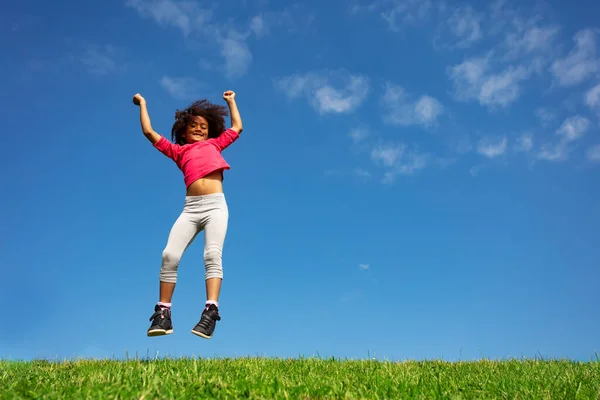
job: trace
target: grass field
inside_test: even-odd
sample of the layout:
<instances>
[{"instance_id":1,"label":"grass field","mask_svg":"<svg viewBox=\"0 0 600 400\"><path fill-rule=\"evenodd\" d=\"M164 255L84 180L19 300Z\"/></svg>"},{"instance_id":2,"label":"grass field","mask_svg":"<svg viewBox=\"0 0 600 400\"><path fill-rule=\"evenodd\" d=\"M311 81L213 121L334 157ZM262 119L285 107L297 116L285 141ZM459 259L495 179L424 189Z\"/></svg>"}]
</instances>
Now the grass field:
<instances>
[{"instance_id":1,"label":"grass field","mask_svg":"<svg viewBox=\"0 0 600 400\"><path fill-rule=\"evenodd\" d=\"M426 399L439 398L462 399L600 399L600 361L585 362L522 360L458 362L424 361L389 362L364 360L243 358L225 359L189 359L79 360L61 362L47 361L0 361L0 399L170 399L199 398L222 399L226 398L275 399L393 399L405 398Z\"/></svg>"}]
</instances>

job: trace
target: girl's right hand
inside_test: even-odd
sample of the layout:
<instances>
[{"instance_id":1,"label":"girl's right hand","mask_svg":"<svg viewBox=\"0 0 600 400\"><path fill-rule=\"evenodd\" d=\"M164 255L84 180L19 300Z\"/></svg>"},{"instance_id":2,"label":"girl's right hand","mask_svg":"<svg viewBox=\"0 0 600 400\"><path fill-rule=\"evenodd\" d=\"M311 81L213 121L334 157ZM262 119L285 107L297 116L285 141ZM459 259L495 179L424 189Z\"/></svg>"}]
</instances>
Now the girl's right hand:
<instances>
[{"instance_id":1,"label":"girl's right hand","mask_svg":"<svg viewBox=\"0 0 600 400\"><path fill-rule=\"evenodd\" d=\"M145 100L138 92L133 98L133 102L134 104L139 106L140 105L144 102L145 102Z\"/></svg>"}]
</instances>

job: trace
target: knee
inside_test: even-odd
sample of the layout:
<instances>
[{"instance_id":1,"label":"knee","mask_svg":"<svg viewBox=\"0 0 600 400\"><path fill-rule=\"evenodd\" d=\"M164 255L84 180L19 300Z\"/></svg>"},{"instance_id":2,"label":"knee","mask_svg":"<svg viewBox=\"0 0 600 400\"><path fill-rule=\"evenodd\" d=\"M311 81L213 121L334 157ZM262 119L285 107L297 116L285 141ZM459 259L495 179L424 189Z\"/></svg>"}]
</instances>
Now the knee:
<instances>
[{"instance_id":1,"label":"knee","mask_svg":"<svg viewBox=\"0 0 600 400\"><path fill-rule=\"evenodd\" d=\"M169 249L165 249L162 254L162 263L164 267L177 268L181 258L181 254L179 254Z\"/></svg>"},{"instance_id":2,"label":"knee","mask_svg":"<svg viewBox=\"0 0 600 400\"><path fill-rule=\"evenodd\" d=\"M160 280L164 282L172 283L176 283L177 277L177 270L181 255L175 253L169 250L164 250L162 254L162 266L160 272Z\"/></svg>"},{"instance_id":3,"label":"knee","mask_svg":"<svg viewBox=\"0 0 600 400\"><path fill-rule=\"evenodd\" d=\"M215 278L223 278L222 261L222 250L220 246L216 245L208 245L204 252L204 259L206 270L206 279Z\"/></svg>"},{"instance_id":4,"label":"knee","mask_svg":"<svg viewBox=\"0 0 600 400\"><path fill-rule=\"evenodd\" d=\"M216 245L208 245L204 252L204 257L205 263L215 265L220 265L221 264L222 256L222 250L220 246Z\"/></svg>"}]
</instances>

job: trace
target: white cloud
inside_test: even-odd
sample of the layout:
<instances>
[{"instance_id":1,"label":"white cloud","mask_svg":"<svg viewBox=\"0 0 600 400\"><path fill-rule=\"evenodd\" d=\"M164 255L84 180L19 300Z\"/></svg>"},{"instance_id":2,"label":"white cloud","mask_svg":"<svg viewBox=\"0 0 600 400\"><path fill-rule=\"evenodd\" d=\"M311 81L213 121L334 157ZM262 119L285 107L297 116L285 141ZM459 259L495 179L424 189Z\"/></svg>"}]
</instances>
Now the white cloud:
<instances>
[{"instance_id":1,"label":"white cloud","mask_svg":"<svg viewBox=\"0 0 600 400\"><path fill-rule=\"evenodd\" d=\"M385 184L392 184L398 175L412 175L417 171L424 168L430 160L430 155L426 153L421 153L415 148L410 148L405 143L392 141L376 141L367 138L371 136L366 128L360 127L352 130L349 136L353 139L354 143L362 143L360 147L361 152L365 152L375 166L383 170L383 175L381 182ZM372 179L373 173L361 168L355 168L354 175L363 180Z\"/></svg>"},{"instance_id":2,"label":"white cloud","mask_svg":"<svg viewBox=\"0 0 600 400\"><path fill-rule=\"evenodd\" d=\"M323 84L323 79L315 74L310 73L303 75L294 75L280 79L276 82L276 86L290 99L295 99L316 85Z\"/></svg>"},{"instance_id":3,"label":"white cloud","mask_svg":"<svg viewBox=\"0 0 600 400\"><path fill-rule=\"evenodd\" d=\"M404 153L394 166L384 174L383 183L390 184L394 182L397 175L410 175L426 166L429 159L429 155L424 153L419 153L415 151L409 151L411 152Z\"/></svg>"},{"instance_id":4,"label":"white cloud","mask_svg":"<svg viewBox=\"0 0 600 400\"><path fill-rule=\"evenodd\" d=\"M223 58L225 75L229 78L240 77L246 73L253 59L252 54L246 42L251 32L257 35L263 35L267 33L267 27L262 16L255 16L251 21L247 32L240 33L235 28L225 28L217 21L213 21L213 13L200 8L196 2L185 0L127 0L126 5L136 10L141 17L151 19L163 26L173 26L181 30L184 36L198 35L202 39L216 42L220 47L220 54Z\"/></svg>"},{"instance_id":5,"label":"white cloud","mask_svg":"<svg viewBox=\"0 0 600 400\"><path fill-rule=\"evenodd\" d=\"M312 17L307 17L301 6L295 5L287 7L282 11L271 11L258 14L253 17L245 24L235 20L225 22L215 20L212 11L200 7L198 2L189 0L126 0L126 5L136 10L141 17L151 19L162 26L172 26L178 28L186 37L191 36L197 39L217 43L220 47L220 53L224 62L224 73L229 79L240 77L246 74L253 59L252 54L247 41L252 34L259 38L268 35L273 27L282 27L290 31L297 28L302 14L309 24Z\"/></svg>"},{"instance_id":6,"label":"white cloud","mask_svg":"<svg viewBox=\"0 0 600 400\"><path fill-rule=\"evenodd\" d=\"M189 100L197 96L202 86L200 82L193 78L189 77L179 77L163 76L160 80L161 85L173 98L180 100Z\"/></svg>"},{"instance_id":7,"label":"white cloud","mask_svg":"<svg viewBox=\"0 0 600 400\"><path fill-rule=\"evenodd\" d=\"M200 9L197 3L192 1L160 0L126 0L126 6L133 8L143 17L153 19L162 26L167 26L171 25L180 29L185 36L189 35L198 26L203 26L212 16L211 12Z\"/></svg>"},{"instance_id":8,"label":"white cloud","mask_svg":"<svg viewBox=\"0 0 600 400\"><path fill-rule=\"evenodd\" d=\"M543 127L549 124L554 121L556 117L555 116L554 112L550 109L542 107L538 107L535 111L535 114L539 119Z\"/></svg>"},{"instance_id":9,"label":"white cloud","mask_svg":"<svg viewBox=\"0 0 600 400\"><path fill-rule=\"evenodd\" d=\"M112 45L98 46L90 45L80 57L79 60L91 74L98 75L105 75L114 72L118 69L115 59L115 51Z\"/></svg>"},{"instance_id":10,"label":"white cloud","mask_svg":"<svg viewBox=\"0 0 600 400\"><path fill-rule=\"evenodd\" d=\"M399 31L405 25L413 25L419 22L426 20L430 13L435 8L433 0L374 0L360 1L356 0L350 8L350 12L355 15L367 12L377 12L382 19L387 23L389 29L393 31Z\"/></svg>"},{"instance_id":11,"label":"white cloud","mask_svg":"<svg viewBox=\"0 0 600 400\"><path fill-rule=\"evenodd\" d=\"M479 96L479 100L481 104L490 106L493 105L499 105L504 107L515 101L520 96L520 91L519 82L528 76L526 69L522 66L515 67L511 66L498 74L490 76L483 83L480 89Z\"/></svg>"},{"instance_id":12,"label":"white cloud","mask_svg":"<svg viewBox=\"0 0 600 400\"><path fill-rule=\"evenodd\" d=\"M517 139L517 143L515 147L515 150L521 152L528 152L532 150L534 145L533 138L533 134L529 133L524 133Z\"/></svg>"},{"instance_id":13,"label":"white cloud","mask_svg":"<svg viewBox=\"0 0 600 400\"><path fill-rule=\"evenodd\" d=\"M397 175L410 175L426 166L429 159L429 154L419 152L413 149L409 150L405 144L401 143L379 143L373 147L370 154L372 159L376 165L383 166L385 170L383 177L382 182L386 184L390 184L394 182Z\"/></svg>"},{"instance_id":14,"label":"white cloud","mask_svg":"<svg viewBox=\"0 0 600 400\"><path fill-rule=\"evenodd\" d=\"M362 103L366 98L369 92L369 83L367 77L360 75L354 75L342 70L332 71L312 72L285 77L276 81L276 86L286 95L290 98L294 99L304 95L312 107L321 114L332 113L349 113L355 111Z\"/></svg>"},{"instance_id":15,"label":"white cloud","mask_svg":"<svg viewBox=\"0 0 600 400\"><path fill-rule=\"evenodd\" d=\"M401 156L404 152L406 146L402 144L395 145L378 145L372 149L371 153L371 157L374 161L382 164L387 167L391 167L396 165Z\"/></svg>"},{"instance_id":16,"label":"white cloud","mask_svg":"<svg viewBox=\"0 0 600 400\"><path fill-rule=\"evenodd\" d=\"M556 130L556 134L559 138L559 140L553 143L547 143L542 146L537 156L540 159L550 161L562 161L567 159L572 147L571 144L585 135L590 126L590 121L586 118L579 115L577 115L566 118L559 128Z\"/></svg>"},{"instance_id":17,"label":"white cloud","mask_svg":"<svg viewBox=\"0 0 600 400\"><path fill-rule=\"evenodd\" d=\"M366 79L361 77L351 77L350 81L346 87L342 89L333 87L328 85L318 88L315 93L315 99L318 108L321 113L345 113L354 110L363 100L367 93L367 86Z\"/></svg>"},{"instance_id":18,"label":"white cloud","mask_svg":"<svg viewBox=\"0 0 600 400\"><path fill-rule=\"evenodd\" d=\"M250 24L250 30L258 37L262 37L268 34L269 30L265 20L263 16L261 15L257 15L252 18Z\"/></svg>"},{"instance_id":19,"label":"white cloud","mask_svg":"<svg viewBox=\"0 0 600 400\"><path fill-rule=\"evenodd\" d=\"M547 27L532 26L523 30L508 33L505 39L505 43L508 49L508 56L520 56L529 53L546 52L552 49L553 44L556 37L559 32L559 28L555 26Z\"/></svg>"},{"instance_id":20,"label":"white cloud","mask_svg":"<svg viewBox=\"0 0 600 400\"><path fill-rule=\"evenodd\" d=\"M584 99L586 105L592 109L595 109L600 110L600 84L597 84L597 85L588 90L585 94Z\"/></svg>"},{"instance_id":21,"label":"white cloud","mask_svg":"<svg viewBox=\"0 0 600 400\"><path fill-rule=\"evenodd\" d=\"M294 3L286 6L281 10L277 11L263 11L251 19L249 27L250 31L258 37L266 36L276 29L286 30L289 33L307 30L313 22L314 18L309 8L300 3Z\"/></svg>"},{"instance_id":22,"label":"white cloud","mask_svg":"<svg viewBox=\"0 0 600 400\"><path fill-rule=\"evenodd\" d=\"M548 143L543 145L539 152L537 156L538 159L549 161L564 161L567 157L567 153L566 142L561 141L553 144Z\"/></svg>"},{"instance_id":23,"label":"white cloud","mask_svg":"<svg viewBox=\"0 0 600 400\"><path fill-rule=\"evenodd\" d=\"M509 66L502 71L495 74L489 73L490 55L468 59L461 63L454 66L449 69L449 74L453 84L456 98L461 101L476 100L483 106L492 107L497 106L506 107L518 99L521 93L520 82L529 76L529 71L523 66Z\"/></svg>"},{"instance_id":24,"label":"white cloud","mask_svg":"<svg viewBox=\"0 0 600 400\"><path fill-rule=\"evenodd\" d=\"M453 81L456 97L460 100L467 100L473 98L478 98L478 88L480 86L487 68L488 57L478 57L466 60L459 64L453 66L448 69L448 74Z\"/></svg>"},{"instance_id":25,"label":"white cloud","mask_svg":"<svg viewBox=\"0 0 600 400\"><path fill-rule=\"evenodd\" d=\"M253 58L251 53L247 45L243 40L229 37L221 41L222 47L221 54L225 61L225 69L227 77L232 78L240 77L246 73Z\"/></svg>"},{"instance_id":26,"label":"white cloud","mask_svg":"<svg viewBox=\"0 0 600 400\"><path fill-rule=\"evenodd\" d=\"M362 270L368 270L370 268L369 264L359 264L359 268Z\"/></svg>"},{"instance_id":27,"label":"white cloud","mask_svg":"<svg viewBox=\"0 0 600 400\"><path fill-rule=\"evenodd\" d=\"M587 150L586 155L589 161L596 162L600 162L600 144L596 145L592 147Z\"/></svg>"},{"instance_id":28,"label":"white cloud","mask_svg":"<svg viewBox=\"0 0 600 400\"><path fill-rule=\"evenodd\" d=\"M479 93L484 80L489 60L488 56L472 58L466 60L461 63L454 66L449 69L449 73L450 77L453 81L456 97L460 100L479 99Z\"/></svg>"},{"instance_id":29,"label":"white cloud","mask_svg":"<svg viewBox=\"0 0 600 400\"><path fill-rule=\"evenodd\" d=\"M404 126L411 125L422 125L428 127L435 124L439 116L443 114L444 108L442 104L436 99L427 95L421 95L418 99L413 101L401 86L387 83L386 88L381 100L386 112L384 119L385 122L393 125L400 125Z\"/></svg>"},{"instance_id":30,"label":"white cloud","mask_svg":"<svg viewBox=\"0 0 600 400\"><path fill-rule=\"evenodd\" d=\"M588 129L590 125L590 121L586 118L579 115L575 115L577 116L570 117L566 119L557 131L557 133L565 138L563 139L569 142L573 141L581 137L585 134Z\"/></svg>"},{"instance_id":31,"label":"white cloud","mask_svg":"<svg viewBox=\"0 0 600 400\"><path fill-rule=\"evenodd\" d=\"M359 178L364 180L369 179L372 177L372 174L368 171L362 168L355 168L354 170L354 174Z\"/></svg>"},{"instance_id":32,"label":"white cloud","mask_svg":"<svg viewBox=\"0 0 600 400\"><path fill-rule=\"evenodd\" d=\"M505 136L500 138L490 138L482 139L479 143L477 148L477 152L482 155L488 158L494 158L499 156L505 153L507 148L507 139Z\"/></svg>"},{"instance_id":33,"label":"white cloud","mask_svg":"<svg viewBox=\"0 0 600 400\"><path fill-rule=\"evenodd\" d=\"M432 97L427 95L423 95L417 100L414 108L415 114L415 120L419 123L427 126L435 122L438 117L443 113L444 109L443 105L436 99Z\"/></svg>"},{"instance_id":34,"label":"white cloud","mask_svg":"<svg viewBox=\"0 0 600 400\"><path fill-rule=\"evenodd\" d=\"M369 131L365 128L359 127L361 128L356 128L352 129L349 135L352 139L354 143L358 143L361 142L366 139L369 135Z\"/></svg>"},{"instance_id":35,"label":"white cloud","mask_svg":"<svg viewBox=\"0 0 600 400\"><path fill-rule=\"evenodd\" d=\"M575 48L569 52L567 56L554 62L551 67L551 71L561 86L574 86L579 84L589 77L596 76L600 71L600 60L596 55L596 40L597 30L588 29L584 29L577 32L574 36Z\"/></svg>"},{"instance_id":36,"label":"white cloud","mask_svg":"<svg viewBox=\"0 0 600 400\"><path fill-rule=\"evenodd\" d=\"M382 5L381 17L387 22L389 28L394 31L400 30L402 25L413 24L423 20L428 16L433 6L432 0L385 0L380 2Z\"/></svg>"},{"instance_id":37,"label":"white cloud","mask_svg":"<svg viewBox=\"0 0 600 400\"><path fill-rule=\"evenodd\" d=\"M460 48L464 48L468 47L475 42L483 38L483 34L481 29L481 25L483 18L483 14L477 12L470 6L468 5L464 7L457 7L447 20L447 23L452 33L460 39L458 43L455 46Z\"/></svg>"}]
</instances>

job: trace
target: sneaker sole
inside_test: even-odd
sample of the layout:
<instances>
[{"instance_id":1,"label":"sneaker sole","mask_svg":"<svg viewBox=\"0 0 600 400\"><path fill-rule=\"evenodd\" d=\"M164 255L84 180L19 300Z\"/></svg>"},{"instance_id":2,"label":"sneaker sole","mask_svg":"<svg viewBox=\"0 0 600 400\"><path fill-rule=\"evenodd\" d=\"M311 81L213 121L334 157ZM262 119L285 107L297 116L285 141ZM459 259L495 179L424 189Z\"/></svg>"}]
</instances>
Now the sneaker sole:
<instances>
[{"instance_id":1,"label":"sneaker sole","mask_svg":"<svg viewBox=\"0 0 600 400\"><path fill-rule=\"evenodd\" d=\"M156 329L154 330L150 330L147 332L147 336L151 337L168 335L173 333L173 329L168 330Z\"/></svg>"},{"instance_id":2,"label":"sneaker sole","mask_svg":"<svg viewBox=\"0 0 600 400\"><path fill-rule=\"evenodd\" d=\"M212 336L213 335L209 336L208 336L202 333L192 330L191 329L191 333L193 333L193 334L206 339L210 339Z\"/></svg>"}]
</instances>

